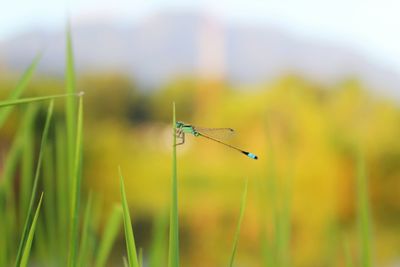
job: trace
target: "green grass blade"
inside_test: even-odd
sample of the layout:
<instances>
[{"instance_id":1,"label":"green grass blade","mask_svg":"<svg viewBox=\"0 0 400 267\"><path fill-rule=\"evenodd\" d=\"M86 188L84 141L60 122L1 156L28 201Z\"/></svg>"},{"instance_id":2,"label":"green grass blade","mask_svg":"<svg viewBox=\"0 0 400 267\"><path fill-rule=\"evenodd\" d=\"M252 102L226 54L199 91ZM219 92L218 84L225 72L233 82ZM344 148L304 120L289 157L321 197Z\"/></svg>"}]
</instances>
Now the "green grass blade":
<instances>
[{"instance_id":1,"label":"green grass blade","mask_svg":"<svg viewBox=\"0 0 400 267\"><path fill-rule=\"evenodd\" d=\"M43 267L47 267L54 266L54 261L53 254L52 254L55 249L53 243L48 242L49 238L51 240L50 234L47 232L45 220L41 218L39 218L39 222L37 224L35 232L35 254L34 253L36 259L41 262ZM42 213L46 213L42 206ZM46 196L46 202L48 201L47 198L47 193Z\"/></svg>"},{"instance_id":2,"label":"green grass blade","mask_svg":"<svg viewBox=\"0 0 400 267\"><path fill-rule=\"evenodd\" d=\"M370 214L368 196L368 184L365 163L365 161L361 153L361 151L357 151L357 199L358 221L358 225L361 259L361 265L365 267L372 267L371 244L371 229Z\"/></svg>"},{"instance_id":3,"label":"green grass blade","mask_svg":"<svg viewBox=\"0 0 400 267\"><path fill-rule=\"evenodd\" d=\"M16 105L31 103L40 101L51 100L58 98L63 98L67 97L68 100L70 98L75 99L76 96L80 96L84 93L82 92L75 94L59 94L47 96L36 97L24 98L13 100L0 101L0 108Z\"/></svg>"},{"instance_id":4,"label":"green grass blade","mask_svg":"<svg viewBox=\"0 0 400 267\"><path fill-rule=\"evenodd\" d=\"M139 263L139 267L144 267L143 260L143 249L141 246L139 249L139 255L138 259Z\"/></svg>"},{"instance_id":5,"label":"green grass blade","mask_svg":"<svg viewBox=\"0 0 400 267\"><path fill-rule=\"evenodd\" d=\"M120 205L116 205L114 208L112 213L107 222L102 239L99 246L99 250L96 258L95 267L104 267L110 254L113 245L115 241L121 226L122 218L122 208Z\"/></svg>"},{"instance_id":6,"label":"green grass blade","mask_svg":"<svg viewBox=\"0 0 400 267\"><path fill-rule=\"evenodd\" d=\"M173 123L172 127L173 131L173 138L172 161L172 171L171 194L171 199L170 222L169 245L169 250L168 267L179 267L179 230L178 207L178 196L177 173L176 145L176 118L175 103L173 103Z\"/></svg>"},{"instance_id":7,"label":"green grass blade","mask_svg":"<svg viewBox=\"0 0 400 267\"><path fill-rule=\"evenodd\" d=\"M34 122L38 110L37 105L28 105L28 106L24 120L26 121L26 127L21 131L23 136L24 144L22 150L21 178L20 191L20 218L23 218L26 213L29 203L29 193L32 187L32 183L34 175Z\"/></svg>"},{"instance_id":8,"label":"green grass blade","mask_svg":"<svg viewBox=\"0 0 400 267\"><path fill-rule=\"evenodd\" d=\"M72 40L72 35L70 26L68 23L67 27L66 36L66 79L67 77L66 91L71 94L76 93L75 82L75 75L74 58ZM68 105L75 108L71 109L73 110L77 109L76 108L76 104L71 102ZM75 116L74 115L73 120L74 120Z\"/></svg>"},{"instance_id":9,"label":"green grass blade","mask_svg":"<svg viewBox=\"0 0 400 267\"><path fill-rule=\"evenodd\" d=\"M56 194L54 180L54 161L53 148L52 143L47 143L45 149L43 160L43 176L42 174L43 187L46 191L46 200L43 206L44 216L43 216L45 224L39 224L38 229L42 230L41 227L45 226L43 230L46 236L40 236L43 241L44 245L43 250L45 253L45 255L52 255L52 262L55 258L54 256L58 250L58 246L59 240L57 234L56 207Z\"/></svg>"},{"instance_id":10,"label":"green grass blade","mask_svg":"<svg viewBox=\"0 0 400 267\"><path fill-rule=\"evenodd\" d=\"M232 267L233 265L237 249L240 232L245 210L246 204L247 195L248 183L248 179L246 179L244 190L242 197L241 203L240 210L239 218L235 234L234 239L230 261L229 266Z\"/></svg>"},{"instance_id":11,"label":"green grass blade","mask_svg":"<svg viewBox=\"0 0 400 267\"><path fill-rule=\"evenodd\" d=\"M0 266L7 266L8 257L7 248L9 245L7 241L8 240L9 240L7 235L8 231L7 230L7 226L5 218L7 216L5 204L6 200L4 196L3 190L4 189L0 187L0 217L4 219L0 221L0 236L3 238L0 238Z\"/></svg>"},{"instance_id":12,"label":"green grass blade","mask_svg":"<svg viewBox=\"0 0 400 267\"><path fill-rule=\"evenodd\" d=\"M167 214L163 213L155 219L154 227L153 232L153 236L151 244L148 267L157 267L161 266L165 263L166 259L166 245L167 239L166 230L168 226L168 218Z\"/></svg>"},{"instance_id":13,"label":"green grass blade","mask_svg":"<svg viewBox=\"0 0 400 267\"><path fill-rule=\"evenodd\" d=\"M123 263L124 267L129 267L128 261L127 261L126 257L123 257Z\"/></svg>"},{"instance_id":14,"label":"green grass blade","mask_svg":"<svg viewBox=\"0 0 400 267\"><path fill-rule=\"evenodd\" d=\"M0 252L1 263L4 263L0 266L8 266L10 261L10 257L15 258L14 251L16 246L15 241L17 238L18 228L16 210L16 205L14 189L12 186L14 177L17 170L18 163L21 153L22 145L22 141L20 137L17 137L14 141L5 161L4 166L2 181L0 188L0 201L1 209L0 207L1 228L0 232L2 233L0 242L3 244L2 249Z\"/></svg>"},{"instance_id":15,"label":"green grass blade","mask_svg":"<svg viewBox=\"0 0 400 267\"><path fill-rule=\"evenodd\" d=\"M29 228L29 232L27 238L24 249L23 250L21 262L20 267L26 267L28 262L29 257L33 239L36 227L36 225L40 210L42 202L43 196L43 191L40 197L32 223Z\"/></svg>"},{"instance_id":16,"label":"green grass blade","mask_svg":"<svg viewBox=\"0 0 400 267\"><path fill-rule=\"evenodd\" d=\"M76 103L75 99L67 98L65 107L66 119L66 136L67 144L66 148L67 156L66 160L67 164L66 173L67 177L73 177L72 179L68 179L69 183L67 187L70 195L69 207L71 211L70 217L68 253L68 266L75 266L76 262L77 247L78 229L77 225L78 223L78 215L79 211L78 209L79 203L77 198L80 190L77 188L80 184L76 176L76 170L74 165L76 160L75 156L76 152L77 136L76 137L77 130ZM66 81L66 94L76 94L74 61L72 41L70 26L68 24L66 35L66 69L65 73Z\"/></svg>"},{"instance_id":17,"label":"green grass blade","mask_svg":"<svg viewBox=\"0 0 400 267\"><path fill-rule=\"evenodd\" d=\"M70 190L69 181L67 174L67 160L66 137L64 124L59 121L56 125L55 129L56 145L55 143L56 155L56 174L57 208L57 217L58 227L57 232L59 243L58 248L58 252L57 257L63 261L67 258L68 252L69 225L68 224L69 212L70 208L69 203Z\"/></svg>"},{"instance_id":18,"label":"green grass blade","mask_svg":"<svg viewBox=\"0 0 400 267\"><path fill-rule=\"evenodd\" d=\"M0 194L0 215L3 220L0 220L0 236L3 238L0 238L0 266L7 266L8 264L8 253L7 248L11 245L6 241L9 240L9 239L7 235L8 231L7 230L7 225L4 219L6 215L5 209L4 206L4 200Z\"/></svg>"},{"instance_id":19,"label":"green grass blade","mask_svg":"<svg viewBox=\"0 0 400 267\"><path fill-rule=\"evenodd\" d=\"M69 247L68 266L75 267L77 262L78 238L79 231L78 227L79 219L80 195L81 180L82 148L82 138L83 116L83 97L81 96L79 99L79 101L77 127L74 163L74 173L72 179L72 184L70 200L70 234Z\"/></svg>"},{"instance_id":20,"label":"green grass blade","mask_svg":"<svg viewBox=\"0 0 400 267\"><path fill-rule=\"evenodd\" d=\"M92 218L92 193L89 193L83 223L81 238L80 248L78 262L78 266L82 266L83 267L88 266L89 254L90 249L89 246L90 225Z\"/></svg>"},{"instance_id":21,"label":"green grass blade","mask_svg":"<svg viewBox=\"0 0 400 267\"><path fill-rule=\"evenodd\" d=\"M41 56L40 54L35 57L35 58L28 68L25 71L14 90L11 93L8 99L10 101L18 99L25 90L27 87L40 60ZM4 124L4 123L12 109L12 107L6 107L8 108L1 109L0 112L0 129Z\"/></svg>"},{"instance_id":22,"label":"green grass blade","mask_svg":"<svg viewBox=\"0 0 400 267\"><path fill-rule=\"evenodd\" d=\"M132 267L139 267L135 242L129 210L128 204L127 202L125 189L124 182L120 166L119 168L120 181L120 185L122 204L123 210L124 226L125 234L126 246L128 257L129 266Z\"/></svg>"},{"instance_id":23,"label":"green grass blade","mask_svg":"<svg viewBox=\"0 0 400 267\"><path fill-rule=\"evenodd\" d=\"M32 189L30 201L28 208L27 216L25 222L23 232L21 237L18 251L15 263L15 266L20 266L21 262L22 252L24 247L26 243L26 240L28 236L28 230L32 222L33 216L32 212L37 190L38 182L41 170L43 155L46 146L48 134L50 126L51 119L53 111L54 104L51 100L47 111L47 115L43 132L40 147L39 155L36 169L35 176Z\"/></svg>"},{"instance_id":24,"label":"green grass blade","mask_svg":"<svg viewBox=\"0 0 400 267\"><path fill-rule=\"evenodd\" d=\"M67 143L68 167L67 171L73 169L74 157L74 149L76 129L76 101L71 98L66 99L66 104L65 108L66 118ZM75 74L74 61L73 49L71 32L70 25L67 25L66 40L66 70L65 74L66 80L66 94L76 94Z\"/></svg>"}]
</instances>

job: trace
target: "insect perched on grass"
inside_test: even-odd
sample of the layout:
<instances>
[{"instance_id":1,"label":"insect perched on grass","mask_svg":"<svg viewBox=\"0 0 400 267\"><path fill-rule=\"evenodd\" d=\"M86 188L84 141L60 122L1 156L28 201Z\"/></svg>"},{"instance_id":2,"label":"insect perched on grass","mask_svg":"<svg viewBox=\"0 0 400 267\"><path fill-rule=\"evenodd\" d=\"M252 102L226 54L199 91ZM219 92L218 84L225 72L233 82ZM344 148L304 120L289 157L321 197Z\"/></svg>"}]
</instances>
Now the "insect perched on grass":
<instances>
[{"instance_id":1,"label":"insect perched on grass","mask_svg":"<svg viewBox=\"0 0 400 267\"><path fill-rule=\"evenodd\" d=\"M180 139L180 142L175 145L180 145L184 144L185 140L185 134L193 134L196 138L200 136L214 141L236 150L244 154L250 158L256 160L259 158L255 154L245 151L229 144L225 143L214 137L217 133L219 134L230 135L234 133L234 130L230 128L202 128L180 122L176 122L176 137Z\"/></svg>"}]
</instances>

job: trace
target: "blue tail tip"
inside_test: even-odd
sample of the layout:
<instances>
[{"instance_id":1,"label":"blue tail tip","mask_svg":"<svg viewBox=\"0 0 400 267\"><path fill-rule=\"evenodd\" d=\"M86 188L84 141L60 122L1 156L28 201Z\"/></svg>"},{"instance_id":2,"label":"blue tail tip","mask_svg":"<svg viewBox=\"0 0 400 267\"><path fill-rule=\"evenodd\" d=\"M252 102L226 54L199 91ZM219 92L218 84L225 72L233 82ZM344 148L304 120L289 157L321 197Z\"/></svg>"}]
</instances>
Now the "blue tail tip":
<instances>
[{"instance_id":1,"label":"blue tail tip","mask_svg":"<svg viewBox=\"0 0 400 267\"><path fill-rule=\"evenodd\" d=\"M259 157L254 154L249 152L244 153L250 158L257 160L258 158Z\"/></svg>"}]
</instances>

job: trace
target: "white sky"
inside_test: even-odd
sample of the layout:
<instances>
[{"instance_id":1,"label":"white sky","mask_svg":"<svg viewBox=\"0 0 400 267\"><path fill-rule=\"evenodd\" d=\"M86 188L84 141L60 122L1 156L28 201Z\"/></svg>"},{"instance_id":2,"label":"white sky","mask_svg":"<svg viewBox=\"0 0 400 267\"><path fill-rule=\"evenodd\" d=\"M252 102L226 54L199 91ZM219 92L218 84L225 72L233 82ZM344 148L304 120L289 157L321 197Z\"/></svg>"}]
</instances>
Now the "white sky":
<instances>
[{"instance_id":1,"label":"white sky","mask_svg":"<svg viewBox=\"0 0 400 267\"><path fill-rule=\"evenodd\" d=\"M54 29L64 27L68 12L73 22L87 19L100 18L108 18L120 21L131 21L162 10L167 8L200 10L210 12L222 18L233 22L246 21L253 23L274 24L287 29L297 34L304 35L310 38L330 40L352 47L400 71L400 0L335 0L331 1L315 0L233 0L205 1L160 0L22 0L3 0L0 11L0 41L21 32L34 28L45 28Z\"/></svg>"}]
</instances>

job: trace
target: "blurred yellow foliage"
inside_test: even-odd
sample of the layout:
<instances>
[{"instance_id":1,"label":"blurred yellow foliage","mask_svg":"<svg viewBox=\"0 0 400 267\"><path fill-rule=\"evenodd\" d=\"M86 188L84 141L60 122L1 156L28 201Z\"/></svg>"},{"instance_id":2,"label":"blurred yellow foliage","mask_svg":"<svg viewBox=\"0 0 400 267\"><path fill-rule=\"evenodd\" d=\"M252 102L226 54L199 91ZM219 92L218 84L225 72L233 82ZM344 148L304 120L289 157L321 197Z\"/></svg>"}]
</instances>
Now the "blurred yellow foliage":
<instances>
[{"instance_id":1,"label":"blurred yellow foliage","mask_svg":"<svg viewBox=\"0 0 400 267\"><path fill-rule=\"evenodd\" d=\"M368 93L357 81L351 80L326 87L292 76L285 77L272 83L249 87L232 87L220 81L202 81L190 78L175 81L154 92L140 92L128 79L113 74L82 78L79 85L87 92L85 96L85 188L96 192L103 198L107 209L119 201L118 165L122 166L133 220L148 219L169 209L172 127L171 123L172 101L176 102L178 119L202 127L232 127L238 133L228 142L259 155L259 161L251 160L233 150L199 137L187 136L185 145L178 147L179 207L181 221L183 266L221 266L227 262L239 208L244 178L249 178L249 199L244 221L238 255L238 262L260 266L260 235L264 229L268 240L274 240L279 224L279 216L287 212L290 233L286 258L297 266L326 266L327 262L342 262L342 234L353 233L355 222L355 177L354 148L361 148L367 161L371 205L375 230L399 234L400 206L398 199L400 191L400 111L397 103ZM376 254L378 262L393 256L395 251L378 243ZM332 227L341 229L335 237L339 248L332 254L329 247L332 242L327 242ZM396 244L395 236L386 233L384 244ZM261 217L265 217L266 225L262 225Z\"/></svg>"}]
</instances>

